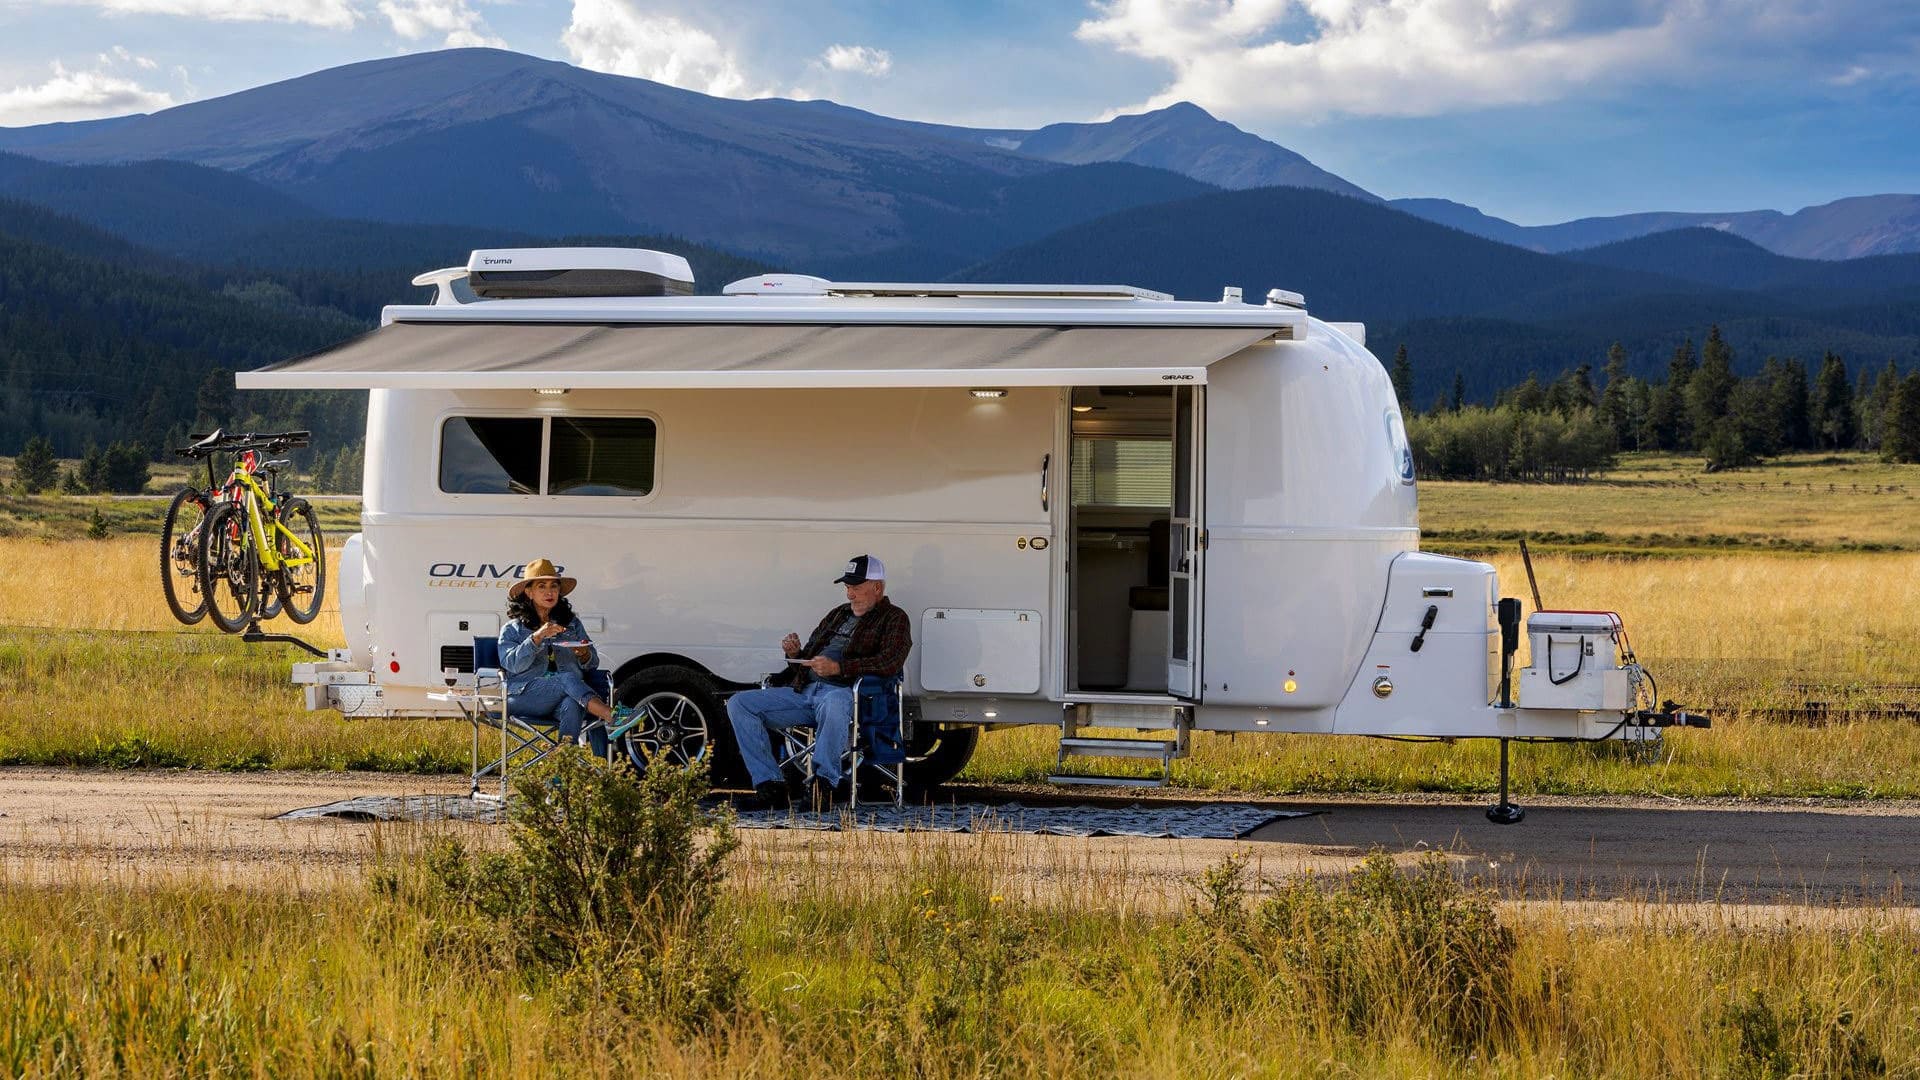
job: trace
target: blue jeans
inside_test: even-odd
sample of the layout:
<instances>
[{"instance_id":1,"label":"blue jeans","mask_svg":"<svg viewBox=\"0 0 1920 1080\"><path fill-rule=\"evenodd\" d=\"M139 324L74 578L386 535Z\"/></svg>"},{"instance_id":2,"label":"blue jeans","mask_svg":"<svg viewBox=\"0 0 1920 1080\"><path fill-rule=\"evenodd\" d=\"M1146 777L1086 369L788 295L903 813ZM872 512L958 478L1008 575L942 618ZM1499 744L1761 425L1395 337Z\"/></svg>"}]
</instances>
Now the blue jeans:
<instances>
[{"instance_id":1,"label":"blue jeans","mask_svg":"<svg viewBox=\"0 0 1920 1080\"><path fill-rule=\"evenodd\" d=\"M812 756L815 777L836 786L843 777L843 758L850 742L853 707L853 689L813 681L798 691L788 687L773 687L735 693L726 703L737 746L755 786L784 779L772 748L771 731L812 725L816 733Z\"/></svg>"},{"instance_id":2,"label":"blue jeans","mask_svg":"<svg viewBox=\"0 0 1920 1080\"><path fill-rule=\"evenodd\" d=\"M510 710L513 716L530 719L553 718L562 737L576 742L588 716L586 706L589 701L598 700L601 696L588 685L578 670L563 670L535 679L523 689L510 695ZM604 758L607 748L607 739L604 727L597 727L588 735L594 752Z\"/></svg>"}]
</instances>

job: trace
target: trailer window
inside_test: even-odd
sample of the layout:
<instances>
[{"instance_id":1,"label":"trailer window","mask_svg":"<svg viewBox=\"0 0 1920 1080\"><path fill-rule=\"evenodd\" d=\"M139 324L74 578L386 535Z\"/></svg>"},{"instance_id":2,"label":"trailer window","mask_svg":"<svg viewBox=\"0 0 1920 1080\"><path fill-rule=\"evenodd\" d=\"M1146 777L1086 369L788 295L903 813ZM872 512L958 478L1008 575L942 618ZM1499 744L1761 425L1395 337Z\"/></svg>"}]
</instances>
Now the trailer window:
<instances>
[{"instance_id":1,"label":"trailer window","mask_svg":"<svg viewBox=\"0 0 1920 1080\"><path fill-rule=\"evenodd\" d=\"M1172 500L1172 449L1169 440L1148 438L1083 437L1074 439L1071 476L1073 505L1168 508Z\"/></svg>"},{"instance_id":2,"label":"trailer window","mask_svg":"<svg viewBox=\"0 0 1920 1080\"><path fill-rule=\"evenodd\" d=\"M654 487L656 428L652 420L641 418L601 418L557 417L552 421L548 495L647 496Z\"/></svg>"},{"instance_id":3,"label":"trailer window","mask_svg":"<svg viewBox=\"0 0 1920 1080\"><path fill-rule=\"evenodd\" d=\"M541 418L453 417L443 423L438 481L443 492L468 494L537 494L540 486Z\"/></svg>"}]
</instances>

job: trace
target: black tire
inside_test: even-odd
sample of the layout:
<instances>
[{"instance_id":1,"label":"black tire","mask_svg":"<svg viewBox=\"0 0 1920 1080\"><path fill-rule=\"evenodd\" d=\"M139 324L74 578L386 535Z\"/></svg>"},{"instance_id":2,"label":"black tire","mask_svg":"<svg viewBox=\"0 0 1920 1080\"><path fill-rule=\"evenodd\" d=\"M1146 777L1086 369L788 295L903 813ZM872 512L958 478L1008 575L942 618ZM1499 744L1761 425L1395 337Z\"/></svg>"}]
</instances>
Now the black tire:
<instances>
[{"instance_id":1,"label":"black tire","mask_svg":"<svg viewBox=\"0 0 1920 1080\"><path fill-rule=\"evenodd\" d=\"M314 562L303 566L283 568L275 577L285 615L297 624L310 624L320 612L326 586L326 551L324 534L310 505L304 499L289 499L280 506L279 516L286 528L301 538L315 554ZM283 558L300 554L282 537L277 537Z\"/></svg>"},{"instance_id":2,"label":"black tire","mask_svg":"<svg viewBox=\"0 0 1920 1080\"><path fill-rule=\"evenodd\" d=\"M954 779L968 764L977 746L981 732L980 727L973 725L941 725L921 722L914 725L913 736L908 748L907 781L910 793L926 793Z\"/></svg>"},{"instance_id":3,"label":"black tire","mask_svg":"<svg viewBox=\"0 0 1920 1080\"><path fill-rule=\"evenodd\" d=\"M174 496L167 510L160 542L160 574L166 601L174 617L184 625L195 625L207 615L207 606L200 579L200 553L212 504L204 492L189 486Z\"/></svg>"},{"instance_id":4,"label":"black tire","mask_svg":"<svg viewBox=\"0 0 1920 1080\"><path fill-rule=\"evenodd\" d=\"M200 575L201 591L207 602L207 614L224 632L235 633L244 630L253 614L260 587L260 568L243 507L235 504L218 506L208 521L207 540L201 551Z\"/></svg>"},{"instance_id":5,"label":"black tire","mask_svg":"<svg viewBox=\"0 0 1920 1080\"><path fill-rule=\"evenodd\" d=\"M615 742L637 772L644 772L649 763L662 757L678 765L704 759L714 784L732 783L744 775L722 700L714 682L699 671L676 665L662 665L642 669L621 680L614 692L615 704L648 710L648 719Z\"/></svg>"}]
</instances>

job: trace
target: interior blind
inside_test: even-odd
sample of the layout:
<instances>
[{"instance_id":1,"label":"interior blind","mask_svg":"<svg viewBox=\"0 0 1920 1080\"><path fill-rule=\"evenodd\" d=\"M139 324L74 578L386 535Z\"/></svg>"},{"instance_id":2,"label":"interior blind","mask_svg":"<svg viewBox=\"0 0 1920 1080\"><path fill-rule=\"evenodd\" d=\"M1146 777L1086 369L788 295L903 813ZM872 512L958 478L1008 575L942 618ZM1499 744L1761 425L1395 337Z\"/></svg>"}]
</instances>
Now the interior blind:
<instances>
[{"instance_id":1,"label":"interior blind","mask_svg":"<svg viewBox=\"0 0 1920 1080\"><path fill-rule=\"evenodd\" d=\"M1088 505L1167 508L1172 504L1172 444L1164 439L1092 437L1074 438L1071 476L1074 505Z\"/></svg>"}]
</instances>

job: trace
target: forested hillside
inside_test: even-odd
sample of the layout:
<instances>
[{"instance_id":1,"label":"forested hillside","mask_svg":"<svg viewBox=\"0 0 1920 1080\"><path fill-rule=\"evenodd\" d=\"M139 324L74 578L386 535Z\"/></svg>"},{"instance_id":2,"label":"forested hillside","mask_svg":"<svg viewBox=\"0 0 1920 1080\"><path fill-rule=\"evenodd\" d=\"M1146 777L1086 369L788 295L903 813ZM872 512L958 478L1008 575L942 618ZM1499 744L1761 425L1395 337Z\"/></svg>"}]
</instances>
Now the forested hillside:
<instances>
[{"instance_id":1,"label":"forested hillside","mask_svg":"<svg viewBox=\"0 0 1920 1080\"><path fill-rule=\"evenodd\" d=\"M179 438L197 423L234 423L231 382L203 385L212 370L249 367L316 349L361 331L366 325L339 312L305 308L283 291L265 285L218 290L153 269L137 269L101 258L79 255L0 231L0 449L13 453L35 434L49 436L59 454L78 455L87 445L132 440L151 450ZM257 411L309 427L333 441L357 432L359 404L338 395L292 395L261 399ZM111 248L111 239L75 231L80 248Z\"/></svg>"},{"instance_id":2,"label":"forested hillside","mask_svg":"<svg viewBox=\"0 0 1920 1080\"><path fill-rule=\"evenodd\" d=\"M1765 270L1730 279L1755 283L1735 288L1707 245L1682 239L1679 250L1610 264L1604 248L1592 262L1517 249L1356 199L1305 189L1275 188L1219 194L1108 215L1020 247L954 275L962 281L1120 281L1199 299L1217 298L1223 285L1241 286L1250 300L1276 286L1302 292L1316 316L1368 323L1370 346L1383 357L1405 344L1412 356L1415 400L1424 403L1462 379L1469 399L1483 401L1528 375L1602 361L1612 342L1624 344L1630 371L1644 378L1657 373L1674 347L1689 336L1700 341L1714 323L1751 371L1769 355L1817 357L1829 350L1871 362L1920 358L1920 287L1901 285L1913 256L1866 260L1867 267L1771 257Z\"/></svg>"}]
</instances>

